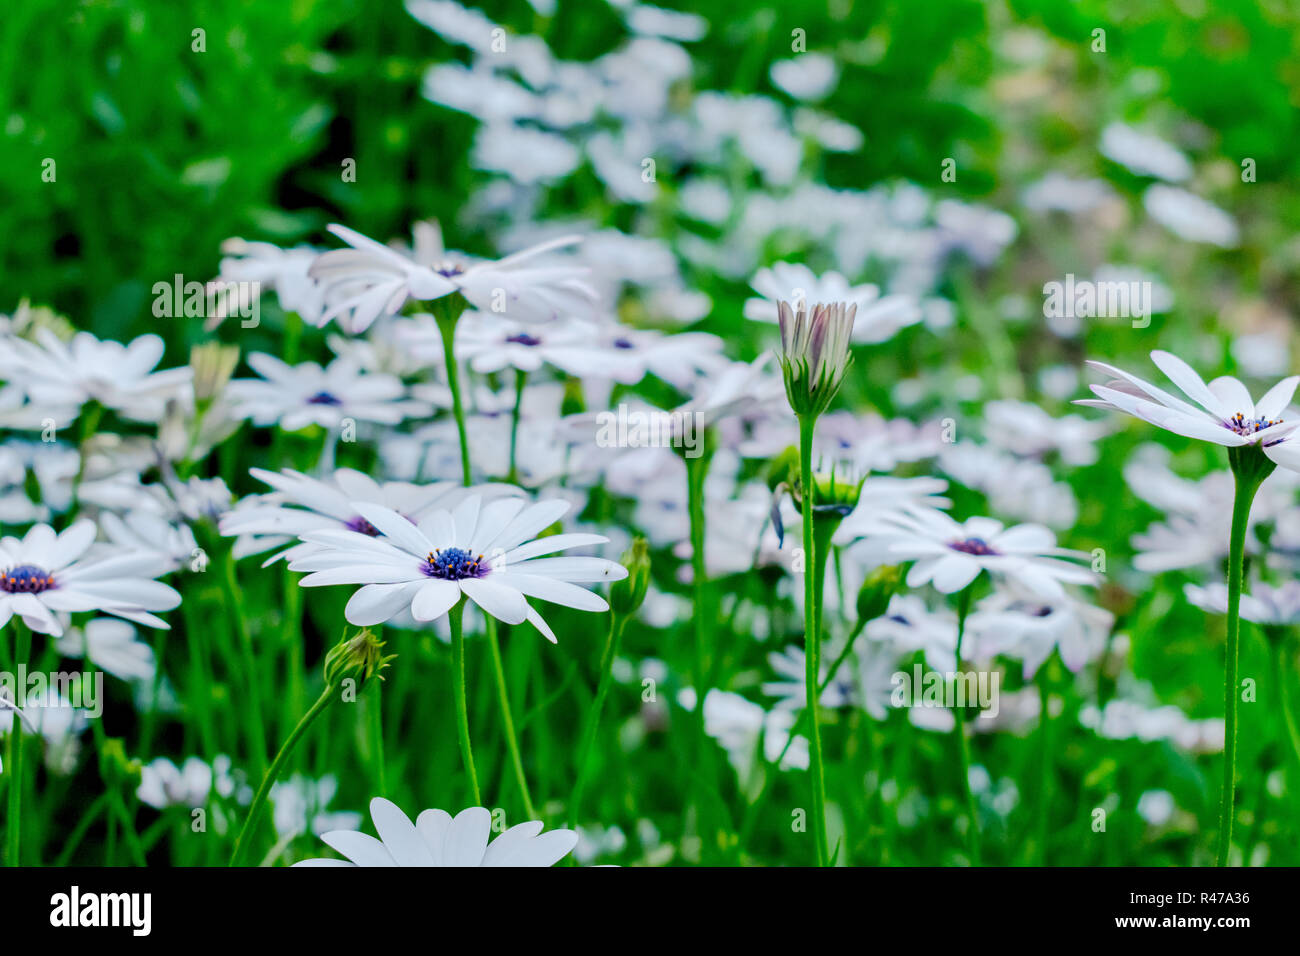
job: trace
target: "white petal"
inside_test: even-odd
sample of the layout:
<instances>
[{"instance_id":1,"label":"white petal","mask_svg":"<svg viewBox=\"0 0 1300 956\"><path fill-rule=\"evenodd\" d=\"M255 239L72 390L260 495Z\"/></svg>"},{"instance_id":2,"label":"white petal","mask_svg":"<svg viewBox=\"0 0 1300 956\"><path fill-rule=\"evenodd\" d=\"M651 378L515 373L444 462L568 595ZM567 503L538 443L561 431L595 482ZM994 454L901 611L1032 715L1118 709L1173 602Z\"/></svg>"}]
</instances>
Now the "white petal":
<instances>
[{"instance_id":1,"label":"white petal","mask_svg":"<svg viewBox=\"0 0 1300 956\"><path fill-rule=\"evenodd\" d=\"M398 866L382 842L368 835L355 831L331 831L323 834L320 839L360 867L393 867Z\"/></svg>"},{"instance_id":2,"label":"white petal","mask_svg":"<svg viewBox=\"0 0 1300 956\"><path fill-rule=\"evenodd\" d=\"M454 818L449 826L443 849L443 865L450 867L481 867L487 847L491 823L491 815L487 809L480 807L471 807L463 810Z\"/></svg>"},{"instance_id":3,"label":"white petal","mask_svg":"<svg viewBox=\"0 0 1300 956\"><path fill-rule=\"evenodd\" d=\"M508 624L521 624L527 617L528 606L522 593L517 589L502 582L498 582L490 578L467 578L459 582L460 589L486 612Z\"/></svg>"},{"instance_id":4,"label":"white petal","mask_svg":"<svg viewBox=\"0 0 1300 956\"><path fill-rule=\"evenodd\" d=\"M386 622L409 605L411 584L369 584L357 591L350 599L345 609L345 618L354 625L364 627Z\"/></svg>"},{"instance_id":5,"label":"white petal","mask_svg":"<svg viewBox=\"0 0 1300 956\"><path fill-rule=\"evenodd\" d=\"M420 585L411 604L411 612L415 620L424 622L437 619L449 611L459 600L462 592L458 585L450 581L431 579Z\"/></svg>"},{"instance_id":6,"label":"white petal","mask_svg":"<svg viewBox=\"0 0 1300 956\"><path fill-rule=\"evenodd\" d=\"M381 840L397 865L403 867L426 867L434 865L433 857L415 826L395 804L381 797L375 797L370 804L371 817Z\"/></svg>"}]
</instances>

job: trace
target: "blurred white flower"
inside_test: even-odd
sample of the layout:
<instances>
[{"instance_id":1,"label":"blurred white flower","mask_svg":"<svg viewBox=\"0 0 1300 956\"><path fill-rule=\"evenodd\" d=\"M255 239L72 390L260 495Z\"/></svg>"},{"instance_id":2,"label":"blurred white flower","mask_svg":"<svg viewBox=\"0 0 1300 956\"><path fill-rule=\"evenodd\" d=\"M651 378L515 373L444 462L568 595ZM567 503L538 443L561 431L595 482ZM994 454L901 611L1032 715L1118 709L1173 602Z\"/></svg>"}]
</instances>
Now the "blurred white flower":
<instances>
[{"instance_id":1,"label":"blurred white flower","mask_svg":"<svg viewBox=\"0 0 1300 956\"><path fill-rule=\"evenodd\" d=\"M1239 232L1236 222L1228 213L1206 200L1180 188L1155 184L1144 193L1143 204L1153 219L1181 238L1190 241L1210 244L1224 248L1233 248L1239 244Z\"/></svg>"},{"instance_id":2,"label":"blurred white flower","mask_svg":"<svg viewBox=\"0 0 1300 956\"><path fill-rule=\"evenodd\" d=\"M1099 148L1103 155L1137 175L1155 177L1171 182L1180 182L1190 178L1193 169L1184 154L1174 147L1156 136L1142 132L1122 122L1114 122L1104 127Z\"/></svg>"}]
</instances>

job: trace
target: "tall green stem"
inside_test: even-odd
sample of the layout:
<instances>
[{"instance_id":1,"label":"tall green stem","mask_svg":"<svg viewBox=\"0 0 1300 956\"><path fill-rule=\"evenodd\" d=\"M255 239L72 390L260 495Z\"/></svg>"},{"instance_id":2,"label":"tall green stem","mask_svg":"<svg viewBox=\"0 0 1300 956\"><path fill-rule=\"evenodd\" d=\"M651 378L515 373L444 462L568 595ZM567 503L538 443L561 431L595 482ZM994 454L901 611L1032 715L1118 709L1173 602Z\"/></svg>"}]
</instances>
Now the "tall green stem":
<instances>
[{"instance_id":1,"label":"tall green stem","mask_svg":"<svg viewBox=\"0 0 1300 956\"><path fill-rule=\"evenodd\" d=\"M499 643L497 621L489 614L485 613L488 642L492 661L494 676L502 718L504 732L515 778L521 794L526 814L529 820L539 819L532 800L523 764L512 713Z\"/></svg>"},{"instance_id":2,"label":"tall green stem","mask_svg":"<svg viewBox=\"0 0 1300 956\"><path fill-rule=\"evenodd\" d=\"M705 712L705 701L709 690L706 645L708 628L711 622L708 600L707 567L705 550L706 522L704 503L704 489L711 457L706 449L699 457L686 457L689 525L692 551L692 580L694 604L693 623L693 683L697 694L693 715L695 754L692 792L701 838L705 835L701 779L708 752ZM704 839L702 852L708 851L708 841Z\"/></svg>"},{"instance_id":3,"label":"tall green stem","mask_svg":"<svg viewBox=\"0 0 1300 956\"><path fill-rule=\"evenodd\" d=\"M471 483L471 465L458 367L454 352L455 329L461 312L458 302L448 301L461 298L458 293L435 301L435 318L442 338L448 384L451 394L460 447L463 473L463 483L467 488Z\"/></svg>"},{"instance_id":4,"label":"tall green stem","mask_svg":"<svg viewBox=\"0 0 1300 956\"><path fill-rule=\"evenodd\" d=\"M1216 865L1227 866L1230 854L1235 806L1235 775L1238 698L1237 683L1240 622L1239 610L1243 582L1245 540L1252 502L1259 487L1275 466L1256 446L1229 448L1229 458L1235 480L1235 488L1229 551L1227 632L1224 669L1225 737L1223 783L1221 795L1219 838Z\"/></svg>"},{"instance_id":5,"label":"tall green stem","mask_svg":"<svg viewBox=\"0 0 1300 956\"><path fill-rule=\"evenodd\" d=\"M512 411L510 440L509 467L506 480L511 483L517 483L518 479L517 462L517 451L518 433L521 416L521 405L528 373L521 369L517 369L515 379L515 398Z\"/></svg>"},{"instance_id":6,"label":"tall green stem","mask_svg":"<svg viewBox=\"0 0 1300 956\"><path fill-rule=\"evenodd\" d=\"M576 825L579 820L579 812L581 800L587 779L588 766L605 700L612 682L612 665L617 653L626 619L611 610L609 628L600 663L600 674L597 693L584 722L584 727L578 754L576 779L567 814L569 826Z\"/></svg>"},{"instance_id":7,"label":"tall green stem","mask_svg":"<svg viewBox=\"0 0 1300 956\"><path fill-rule=\"evenodd\" d=\"M968 813L968 844L973 866L981 865L977 806L970 784L970 750L965 728L965 709L963 700L963 706L954 706L954 732L958 738L961 782ZM969 586L957 594L957 634L955 654L956 679L960 681L962 672L961 653L966 621L971 601L971 589Z\"/></svg>"},{"instance_id":8,"label":"tall green stem","mask_svg":"<svg viewBox=\"0 0 1300 956\"><path fill-rule=\"evenodd\" d=\"M243 612L243 604L237 581L235 561L232 549L226 549L223 561L222 583L226 599L226 613L232 616L236 639L247 686L247 715L251 754L256 770L263 771L267 765L267 738L264 719L260 677L253 648L251 635Z\"/></svg>"},{"instance_id":9,"label":"tall green stem","mask_svg":"<svg viewBox=\"0 0 1300 956\"><path fill-rule=\"evenodd\" d=\"M819 714L819 670L820 646L817 568L824 568L824 560L820 565L817 560L813 516L814 480L812 466L812 450L816 416L801 414L798 418L800 431L800 482L802 509L802 530L804 558L806 704L810 727L810 774L812 779L815 850L818 866L827 866L829 857L825 811L825 785Z\"/></svg>"},{"instance_id":10,"label":"tall green stem","mask_svg":"<svg viewBox=\"0 0 1300 956\"><path fill-rule=\"evenodd\" d=\"M263 778L235 845L229 866L238 866L265 809L269 794L283 767L299 741L314 722L331 705L338 688L332 685L327 687L321 695L299 722L281 747Z\"/></svg>"},{"instance_id":11,"label":"tall green stem","mask_svg":"<svg viewBox=\"0 0 1300 956\"><path fill-rule=\"evenodd\" d=\"M20 847L22 828L22 799L24 783L24 767L23 763L24 747L21 719L16 711L12 716L8 739L8 753L5 768L9 778L8 806L6 820L6 860L9 866L18 866L20 862ZM31 652L31 632L16 614L11 620L15 638L14 668L16 676L27 663ZM19 710L25 706L25 681L16 680L14 690L15 698L14 703Z\"/></svg>"},{"instance_id":12,"label":"tall green stem","mask_svg":"<svg viewBox=\"0 0 1300 956\"><path fill-rule=\"evenodd\" d=\"M374 787L376 795L387 798L387 784L385 764L385 754L383 733L382 682L375 681L366 704L369 745Z\"/></svg>"},{"instance_id":13,"label":"tall green stem","mask_svg":"<svg viewBox=\"0 0 1300 956\"><path fill-rule=\"evenodd\" d=\"M447 613L451 631L453 690L456 712L458 739L464 765L470 784L474 805L481 805L481 797L472 752L469 730L465 669L463 623L464 604L461 600Z\"/></svg>"}]
</instances>

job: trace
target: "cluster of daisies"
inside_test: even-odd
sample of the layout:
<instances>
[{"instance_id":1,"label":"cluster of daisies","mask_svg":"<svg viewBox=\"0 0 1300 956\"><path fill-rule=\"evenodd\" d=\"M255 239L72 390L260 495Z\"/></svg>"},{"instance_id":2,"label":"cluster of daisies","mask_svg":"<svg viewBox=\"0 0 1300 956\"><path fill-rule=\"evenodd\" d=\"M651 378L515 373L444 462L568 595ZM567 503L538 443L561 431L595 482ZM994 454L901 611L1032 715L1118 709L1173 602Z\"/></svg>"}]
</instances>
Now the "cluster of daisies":
<instances>
[{"instance_id":1,"label":"cluster of daisies","mask_svg":"<svg viewBox=\"0 0 1300 956\"><path fill-rule=\"evenodd\" d=\"M610 653L603 679L623 685L663 682L675 691L648 701L619 745L631 747L676 721L724 756L741 793L755 805L782 771L812 779L820 862L829 862L821 714L957 737L971 860L979 861L981 828L1015 810L1018 795L967 751L976 734L1024 733L1056 716L1038 675L1061 669L1095 700L1070 712L1077 732L1225 755L1231 791L1235 707L1223 719L1195 720L1124 670L1130 642L1097 592L1111 578L1136 591L1162 571L1193 570L1186 599L1210 612L1276 629L1300 623L1300 593L1264 573L1294 568L1300 549L1294 376L1255 399L1236 378L1203 379L1171 353L1151 357L1189 401L1108 364L1086 403L1229 449L1229 468L1195 479L1178 475L1164 446L1139 447L1124 471L1132 492L1166 516L1132 540L1133 561L1068 546L1081 509L1067 474L1092 463L1117 422L998 396L980 378L922 374L889 385L896 418L832 403L877 348L942 337L954 324L951 280L961 267L990 268L1019 235L1011 215L900 183L833 190L808 173L806 148L854 153L863 135L818 105L839 82L835 57L817 50L771 64L770 79L786 99L706 91L679 96L704 20L636 3L620 5L626 41L591 64L561 60L536 36L493 46L496 23L449 0L408 0L409 13L471 60L434 66L423 80L425 98L478 120L470 159L485 180L466 200L466 220L495 227L500 256L449 250L437 222L420 222L388 244L334 223L327 245L287 247L232 238L224 245L212 302L245 282L284 333L280 355L222 344L221 308L185 365L166 365L162 337L108 342L24 303L0 323L0 522L0 606L6 639L20 627L50 638L30 659L78 659L126 683L142 715L212 706L176 698L155 637L220 560L233 604L239 577L281 565L298 587L346 589L344 661L368 678L385 667L376 631L429 632L450 643L464 777L479 796L460 644L468 630L494 647L500 625L537 634L563 655L572 611L628 618L657 633L695 629L694 662ZM300 865L552 865L572 853L587 861L625 838L576 813L586 765L580 764L563 829L533 818L500 831L486 806L408 814L376 794L366 823L333 774L277 776L247 755L145 752L136 797L151 808L217 809L214 827L245 845L268 804L277 848L309 831L339 855ZM1189 241L1227 247L1238 241L1233 220L1183 187L1191 164L1176 148L1118 123L1103 131L1099 154L1150 181L1141 200L1152 221ZM41 739L46 773L74 774L92 721L59 699L3 700L10 750L26 736ZM898 699L898 676L917 668L946 678L974 670L1007 680L997 708L972 721L966 707ZM589 166L616 205L656 209L627 233L541 214ZM1050 176L1020 197L1027 217L1086 216L1121 200L1105 181ZM707 796L695 792L680 835L637 822L647 861L704 858ZM733 340L695 327L713 305L686 277L702 273L749 286ZM767 238L779 234L825 252L832 269L767 259ZM1058 364L1041 369L1037 389L1057 401L1082 393L1079 370ZM758 643L762 670L740 670L724 642ZM534 817L523 761L506 718L522 802ZM637 536L647 539L657 573L630 566ZM1168 819L1168 792L1150 792L1144 816ZM1081 327L1056 317L1048 331L1073 345ZM662 196L644 160L681 185ZM1025 321L1024 302L1006 301L1007 322ZM915 784L875 777L876 794ZM1136 274L1114 263L1098 266L1097 277ZM588 717L597 734L605 680ZM951 418L950 407L976 403L980 413ZM932 810L908 804L913 826ZM1244 577L1241 556L1263 556Z\"/></svg>"}]
</instances>

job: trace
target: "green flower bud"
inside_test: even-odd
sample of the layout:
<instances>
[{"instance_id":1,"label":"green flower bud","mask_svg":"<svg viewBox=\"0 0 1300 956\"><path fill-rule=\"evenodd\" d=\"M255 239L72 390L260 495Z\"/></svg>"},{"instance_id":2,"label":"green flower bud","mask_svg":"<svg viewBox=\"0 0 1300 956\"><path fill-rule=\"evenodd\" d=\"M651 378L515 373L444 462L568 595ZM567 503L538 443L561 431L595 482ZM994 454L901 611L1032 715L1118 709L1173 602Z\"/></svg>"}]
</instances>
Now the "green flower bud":
<instances>
[{"instance_id":1,"label":"green flower bud","mask_svg":"<svg viewBox=\"0 0 1300 956\"><path fill-rule=\"evenodd\" d=\"M644 602L650 579L650 560L647 540L639 535L633 541L630 547L622 557L621 562L628 572L627 577L612 584L610 591L610 605L616 615L625 618L635 613Z\"/></svg>"},{"instance_id":2,"label":"green flower bud","mask_svg":"<svg viewBox=\"0 0 1300 956\"><path fill-rule=\"evenodd\" d=\"M382 672L397 655L383 656L382 651L384 644L368 629L364 629L352 637L343 639L326 654L324 668L326 685L333 688L348 679L356 680L358 693L363 689L366 681L377 674L382 681Z\"/></svg>"},{"instance_id":3,"label":"green flower bud","mask_svg":"<svg viewBox=\"0 0 1300 956\"><path fill-rule=\"evenodd\" d=\"M893 595L899 591L902 581L902 567L885 565L877 568L867 575L857 595L856 606L859 627L884 615Z\"/></svg>"}]
</instances>

